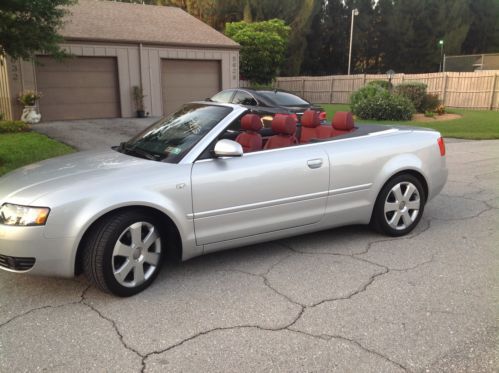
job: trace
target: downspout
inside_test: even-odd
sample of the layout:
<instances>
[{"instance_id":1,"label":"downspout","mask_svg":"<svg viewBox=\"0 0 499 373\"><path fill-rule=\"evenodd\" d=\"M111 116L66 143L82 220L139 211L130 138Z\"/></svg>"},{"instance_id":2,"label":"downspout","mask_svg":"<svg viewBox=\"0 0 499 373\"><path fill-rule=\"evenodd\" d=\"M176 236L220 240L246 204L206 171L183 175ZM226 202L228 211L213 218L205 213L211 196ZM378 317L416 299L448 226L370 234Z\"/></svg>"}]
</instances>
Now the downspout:
<instances>
[{"instance_id":1,"label":"downspout","mask_svg":"<svg viewBox=\"0 0 499 373\"><path fill-rule=\"evenodd\" d=\"M142 60L143 48L143 44L141 43L139 43L139 72L140 86L141 90L143 86L142 77Z\"/></svg>"}]
</instances>

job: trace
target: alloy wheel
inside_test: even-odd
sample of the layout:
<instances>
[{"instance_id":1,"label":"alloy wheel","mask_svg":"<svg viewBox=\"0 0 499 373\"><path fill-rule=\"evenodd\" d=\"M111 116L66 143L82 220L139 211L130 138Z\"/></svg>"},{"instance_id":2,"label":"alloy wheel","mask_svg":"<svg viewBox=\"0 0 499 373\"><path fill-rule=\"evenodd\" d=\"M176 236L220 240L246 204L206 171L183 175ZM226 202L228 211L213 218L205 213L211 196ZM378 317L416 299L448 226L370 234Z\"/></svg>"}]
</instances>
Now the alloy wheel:
<instances>
[{"instance_id":1,"label":"alloy wheel","mask_svg":"<svg viewBox=\"0 0 499 373\"><path fill-rule=\"evenodd\" d=\"M407 181L396 184L388 193L384 204L384 216L387 223L391 228L398 230L403 230L411 226L416 220L420 211L421 199L419 192L415 185Z\"/></svg>"},{"instance_id":2,"label":"alloy wheel","mask_svg":"<svg viewBox=\"0 0 499 373\"><path fill-rule=\"evenodd\" d=\"M131 225L124 230L119 237L114 247L112 257L112 267L114 276L116 280L120 285L131 288L139 286L149 279L158 269L161 253L161 238L153 224L142 221Z\"/></svg>"}]
</instances>

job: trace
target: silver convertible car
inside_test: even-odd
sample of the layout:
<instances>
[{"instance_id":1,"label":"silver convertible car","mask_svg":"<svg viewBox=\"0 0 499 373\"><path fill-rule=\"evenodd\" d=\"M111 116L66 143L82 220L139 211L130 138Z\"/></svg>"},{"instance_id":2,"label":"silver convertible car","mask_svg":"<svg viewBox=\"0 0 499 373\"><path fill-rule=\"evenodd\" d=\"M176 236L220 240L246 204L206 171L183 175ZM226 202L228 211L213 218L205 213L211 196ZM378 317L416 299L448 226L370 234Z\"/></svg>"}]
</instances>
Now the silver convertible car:
<instances>
[{"instance_id":1,"label":"silver convertible car","mask_svg":"<svg viewBox=\"0 0 499 373\"><path fill-rule=\"evenodd\" d=\"M70 277L82 272L100 289L121 296L130 296L143 290L153 282L166 255L184 260L215 251L351 224L370 224L379 231L392 236L406 235L417 225L423 213L425 203L441 191L447 178L444 142L438 132L417 128L361 125L356 128L350 113L336 113L331 124L322 124L317 113L309 110L304 113L298 126L293 116L277 114L265 129L258 115L241 106L208 102L189 103L172 115L160 120L127 142L109 150L77 153L29 165L0 178L0 268L11 272Z\"/></svg>"}]
</instances>

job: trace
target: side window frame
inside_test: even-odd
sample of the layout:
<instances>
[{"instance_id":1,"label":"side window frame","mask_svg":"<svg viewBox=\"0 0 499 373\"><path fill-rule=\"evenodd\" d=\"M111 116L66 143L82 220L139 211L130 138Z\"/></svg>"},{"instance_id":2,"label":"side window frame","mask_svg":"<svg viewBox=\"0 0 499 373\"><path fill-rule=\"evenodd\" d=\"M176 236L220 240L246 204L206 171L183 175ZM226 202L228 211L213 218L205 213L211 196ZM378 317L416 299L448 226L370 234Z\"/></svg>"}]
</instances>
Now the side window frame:
<instances>
[{"instance_id":1,"label":"side window frame","mask_svg":"<svg viewBox=\"0 0 499 373\"><path fill-rule=\"evenodd\" d=\"M258 100L249 92L245 90L239 89L237 89L232 99L232 103L236 103L234 101L238 93L241 93L250 97L253 99L255 104L253 105L246 104L242 104L240 105L249 106L258 106L259 104Z\"/></svg>"}]
</instances>

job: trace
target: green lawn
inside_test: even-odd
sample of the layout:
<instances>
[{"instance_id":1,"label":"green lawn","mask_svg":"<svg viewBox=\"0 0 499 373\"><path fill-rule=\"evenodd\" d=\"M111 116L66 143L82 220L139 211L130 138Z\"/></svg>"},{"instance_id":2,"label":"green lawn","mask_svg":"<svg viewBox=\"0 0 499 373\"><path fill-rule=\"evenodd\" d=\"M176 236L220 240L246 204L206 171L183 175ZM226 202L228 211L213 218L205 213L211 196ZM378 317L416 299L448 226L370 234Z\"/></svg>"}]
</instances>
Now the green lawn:
<instances>
[{"instance_id":1,"label":"green lawn","mask_svg":"<svg viewBox=\"0 0 499 373\"><path fill-rule=\"evenodd\" d=\"M421 122L413 121L403 122L363 120L356 120L356 123L363 124L372 123L409 125L432 128L438 130L443 136L448 137L468 139L499 139L499 111L477 111L457 109L448 109L448 113L454 113L462 115L462 118L448 121ZM321 104L327 113L327 117L330 121L335 111L350 111L349 105L341 104Z\"/></svg>"},{"instance_id":2,"label":"green lawn","mask_svg":"<svg viewBox=\"0 0 499 373\"><path fill-rule=\"evenodd\" d=\"M0 176L10 171L28 164L43 160L49 158L74 152L74 149L66 145L51 139L43 135L33 132L23 132L25 133L5 134L0 134Z\"/></svg>"}]
</instances>

